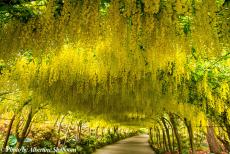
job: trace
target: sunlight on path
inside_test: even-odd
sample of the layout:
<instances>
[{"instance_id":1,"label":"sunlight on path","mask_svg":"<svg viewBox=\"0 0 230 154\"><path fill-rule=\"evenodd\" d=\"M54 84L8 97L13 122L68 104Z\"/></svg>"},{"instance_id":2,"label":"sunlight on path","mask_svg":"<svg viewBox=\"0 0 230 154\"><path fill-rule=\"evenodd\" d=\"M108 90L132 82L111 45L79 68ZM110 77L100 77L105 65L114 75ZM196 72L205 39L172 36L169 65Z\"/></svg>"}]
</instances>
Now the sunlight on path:
<instances>
[{"instance_id":1,"label":"sunlight on path","mask_svg":"<svg viewBox=\"0 0 230 154\"><path fill-rule=\"evenodd\" d=\"M100 149L99 149L94 153L92 154L155 154L153 150L151 148L148 143L148 135L139 135L141 136L136 136L123 140L120 141L114 144L106 146Z\"/></svg>"}]
</instances>

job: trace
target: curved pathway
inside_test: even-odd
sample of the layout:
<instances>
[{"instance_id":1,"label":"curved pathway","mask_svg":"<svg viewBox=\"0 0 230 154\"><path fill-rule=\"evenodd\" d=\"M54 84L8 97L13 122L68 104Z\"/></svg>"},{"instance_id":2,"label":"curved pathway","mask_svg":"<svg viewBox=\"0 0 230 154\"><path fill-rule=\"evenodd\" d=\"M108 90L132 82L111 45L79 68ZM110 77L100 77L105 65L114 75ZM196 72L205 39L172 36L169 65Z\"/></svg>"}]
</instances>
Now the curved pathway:
<instances>
[{"instance_id":1,"label":"curved pathway","mask_svg":"<svg viewBox=\"0 0 230 154\"><path fill-rule=\"evenodd\" d=\"M139 135L141 136L136 136L122 140L114 144L103 147L104 148L99 149L94 153L92 154L155 154L153 150L151 148L148 143L148 135Z\"/></svg>"}]
</instances>

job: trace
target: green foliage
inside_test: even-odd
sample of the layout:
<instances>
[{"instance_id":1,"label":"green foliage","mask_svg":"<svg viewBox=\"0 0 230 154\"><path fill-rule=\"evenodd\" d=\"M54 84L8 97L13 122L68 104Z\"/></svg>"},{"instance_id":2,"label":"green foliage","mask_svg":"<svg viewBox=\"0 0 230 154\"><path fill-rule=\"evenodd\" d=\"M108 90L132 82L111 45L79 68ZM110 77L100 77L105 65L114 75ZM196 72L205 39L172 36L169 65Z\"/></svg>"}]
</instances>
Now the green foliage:
<instances>
[{"instance_id":1,"label":"green foliage","mask_svg":"<svg viewBox=\"0 0 230 154\"><path fill-rule=\"evenodd\" d=\"M43 148L52 149L55 147L55 142L54 138L57 138L57 134L51 129L52 130L45 128L47 129L39 130L33 130L32 134L36 134L35 138L34 136L33 138L33 142L32 140L31 146L39 148Z\"/></svg>"},{"instance_id":2,"label":"green foliage","mask_svg":"<svg viewBox=\"0 0 230 154\"><path fill-rule=\"evenodd\" d=\"M16 19L24 23L28 22L29 19L33 18L38 17L38 15L42 14L43 10L43 7L46 5L47 1L48 0L25 1L27 0L14 0L9 3L10 4L4 3L0 3L0 24L5 23L6 23L12 19Z\"/></svg>"},{"instance_id":3,"label":"green foliage","mask_svg":"<svg viewBox=\"0 0 230 154\"><path fill-rule=\"evenodd\" d=\"M101 0L100 5L100 10L99 10L101 15L104 16L106 16L107 15L110 4L110 0Z\"/></svg>"},{"instance_id":4,"label":"green foliage","mask_svg":"<svg viewBox=\"0 0 230 154\"><path fill-rule=\"evenodd\" d=\"M34 8L27 7L22 5L16 5L14 6L10 9L9 13L12 14L12 17L18 19L22 22L26 22L31 18L36 16L36 12L32 9Z\"/></svg>"},{"instance_id":5,"label":"green foliage","mask_svg":"<svg viewBox=\"0 0 230 154\"><path fill-rule=\"evenodd\" d=\"M224 4L225 0L216 0L216 3L218 7L220 7Z\"/></svg>"},{"instance_id":6,"label":"green foliage","mask_svg":"<svg viewBox=\"0 0 230 154\"><path fill-rule=\"evenodd\" d=\"M9 138L8 142L9 146L14 147L16 146L17 142L17 137L14 135L10 135Z\"/></svg>"},{"instance_id":7,"label":"green foliage","mask_svg":"<svg viewBox=\"0 0 230 154\"><path fill-rule=\"evenodd\" d=\"M184 34L186 34L186 35L190 33L191 31L191 17L182 15L179 16L179 21L183 30Z\"/></svg>"},{"instance_id":8,"label":"green foliage","mask_svg":"<svg viewBox=\"0 0 230 154\"><path fill-rule=\"evenodd\" d=\"M12 17L12 15L7 11L7 7L4 6L0 6L0 27L3 23L7 23Z\"/></svg>"},{"instance_id":9,"label":"green foliage","mask_svg":"<svg viewBox=\"0 0 230 154\"><path fill-rule=\"evenodd\" d=\"M52 141L44 140L40 142L40 147L42 148L53 149L54 147L54 145Z\"/></svg>"},{"instance_id":10,"label":"green foliage","mask_svg":"<svg viewBox=\"0 0 230 154\"><path fill-rule=\"evenodd\" d=\"M64 0L56 0L55 7L54 16L57 17L61 16L62 8L63 10Z\"/></svg>"},{"instance_id":11,"label":"green foliage","mask_svg":"<svg viewBox=\"0 0 230 154\"><path fill-rule=\"evenodd\" d=\"M25 50L24 52L23 50L23 54L22 57L26 58L26 59L29 63L32 62L33 58L32 51L30 50Z\"/></svg>"},{"instance_id":12,"label":"green foliage","mask_svg":"<svg viewBox=\"0 0 230 154\"><path fill-rule=\"evenodd\" d=\"M70 148L74 148L78 146L77 143L79 142L73 137L69 137L66 141L65 146L69 147Z\"/></svg>"}]
</instances>

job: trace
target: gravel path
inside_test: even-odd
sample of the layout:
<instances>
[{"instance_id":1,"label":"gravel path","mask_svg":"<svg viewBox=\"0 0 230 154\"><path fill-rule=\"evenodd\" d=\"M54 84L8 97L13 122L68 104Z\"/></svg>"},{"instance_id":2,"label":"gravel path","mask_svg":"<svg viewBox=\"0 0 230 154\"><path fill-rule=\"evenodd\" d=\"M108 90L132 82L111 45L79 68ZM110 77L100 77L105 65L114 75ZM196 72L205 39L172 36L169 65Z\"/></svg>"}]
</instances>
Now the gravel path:
<instances>
[{"instance_id":1,"label":"gravel path","mask_svg":"<svg viewBox=\"0 0 230 154\"><path fill-rule=\"evenodd\" d=\"M141 136L136 136L122 140L114 144L103 147L104 148L99 149L94 153L92 154L155 154L153 150L151 148L148 143L148 135L139 135Z\"/></svg>"}]
</instances>

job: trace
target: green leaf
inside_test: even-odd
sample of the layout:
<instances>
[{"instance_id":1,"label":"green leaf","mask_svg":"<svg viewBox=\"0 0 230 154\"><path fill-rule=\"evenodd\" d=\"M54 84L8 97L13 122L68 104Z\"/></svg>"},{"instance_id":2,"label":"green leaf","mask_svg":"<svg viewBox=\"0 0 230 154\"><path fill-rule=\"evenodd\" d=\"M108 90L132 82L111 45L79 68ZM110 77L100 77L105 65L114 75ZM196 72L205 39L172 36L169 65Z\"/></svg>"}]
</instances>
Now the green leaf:
<instances>
[{"instance_id":1,"label":"green leaf","mask_svg":"<svg viewBox=\"0 0 230 154\"><path fill-rule=\"evenodd\" d=\"M8 142L9 146L13 147L17 144L17 140L16 136L12 135L10 135L9 138Z\"/></svg>"}]
</instances>

